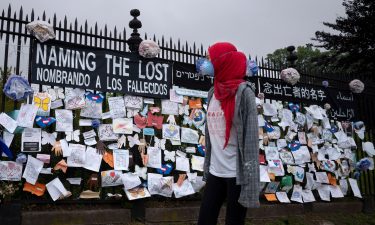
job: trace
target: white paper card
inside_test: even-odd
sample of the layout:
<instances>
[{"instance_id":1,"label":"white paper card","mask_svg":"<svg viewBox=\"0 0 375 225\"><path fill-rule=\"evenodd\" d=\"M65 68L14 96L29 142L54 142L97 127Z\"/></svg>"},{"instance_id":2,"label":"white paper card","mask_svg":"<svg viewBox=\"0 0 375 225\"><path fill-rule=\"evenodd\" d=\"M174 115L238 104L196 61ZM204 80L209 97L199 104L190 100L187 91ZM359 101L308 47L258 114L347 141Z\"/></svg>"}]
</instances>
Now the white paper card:
<instances>
[{"instance_id":1,"label":"white paper card","mask_svg":"<svg viewBox=\"0 0 375 225\"><path fill-rule=\"evenodd\" d=\"M6 147L10 147L11 144L13 140L14 136L15 135L7 131L4 131L3 133L3 137L4 143L8 146Z\"/></svg>"},{"instance_id":2,"label":"white paper card","mask_svg":"<svg viewBox=\"0 0 375 225\"><path fill-rule=\"evenodd\" d=\"M143 100L145 104L155 104L154 101L154 99L152 98L144 98Z\"/></svg>"},{"instance_id":3,"label":"white paper card","mask_svg":"<svg viewBox=\"0 0 375 225\"><path fill-rule=\"evenodd\" d=\"M17 127L17 122L6 114L7 113L2 112L0 115L0 123L4 128L8 130L8 132L13 133Z\"/></svg>"},{"instance_id":4,"label":"white paper card","mask_svg":"<svg viewBox=\"0 0 375 225\"><path fill-rule=\"evenodd\" d=\"M63 157L67 157L71 155L71 148L70 150L68 142L64 139L61 139L60 142L61 148L63 152Z\"/></svg>"},{"instance_id":5,"label":"white paper card","mask_svg":"<svg viewBox=\"0 0 375 225\"><path fill-rule=\"evenodd\" d=\"M124 185L124 189L127 190L131 189L140 185L141 183L141 182L140 178L136 175L132 173L125 173L123 174L122 174L121 178Z\"/></svg>"},{"instance_id":6,"label":"white paper card","mask_svg":"<svg viewBox=\"0 0 375 225\"><path fill-rule=\"evenodd\" d=\"M357 180L353 179L354 178L349 178L348 180L351 188L355 197L362 198L362 196L358 186Z\"/></svg>"},{"instance_id":7,"label":"white paper card","mask_svg":"<svg viewBox=\"0 0 375 225\"><path fill-rule=\"evenodd\" d=\"M67 196L70 194L65 188L59 178L56 178L50 182L46 184L47 191L48 191L50 195L53 200L54 201L55 201L61 197Z\"/></svg>"},{"instance_id":8,"label":"white paper card","mask_svg":"<svg viewBox=\"0 0 375 225\"><path fill-rule=\"evenodd\" d=\"M19 181L21 180L22 172L23 165L12 161L0 161L0 180L15 181Z\"/></svg>"},{"instance_id":9,"label":"white paper card","mask_svg":"<svg viewBox=\"0 0 375 225\"><path fill-rule=\"evenodd\" d=\"M181 127L181 142L183 143L198 144L199 136L198 132L195 130L188 128Z\"/></svg>"},{"instance_id":10,"label":"white paper card","mask_svg":"<svg viewBox=\"0 0 375 225\"><path fill-rule=\"evenodd\" d=\"M108 98L108 102L110 113L113 119L114 118L118 118L125 117L125 113L126 113L125 109L125 105L124 98L121 96L117 97L110 97Z\"/></svg>"},{"instance_id":11,"label":"white paper card","mask_svg":"<svg viewBox=\"0 0 375 225\"><path fill-rule=\"evenodd\" d=\"M315 182L313 175L313 173L307 172L305 174L306 178L306 182L305 189L312 190L314 186Z\"/></svg>"},{"instance_id":12,"label":"white paper card","mask_svg":"<svg viewBox=\"0 0 375 225\"><path fill-rule=\"evenodd\" d=\"M83 167L85 166L86 156L86 146L84 145L78 144L74 144L70 143L69 146L71 153L69 157L67 157L67 163L68 167Z\"/></svg>"},{"instance_id":13,"label":"white paper card","mask_svg":"<svg viewBox=\"0 0 375 225\"><path fill-rule=\"evenodd\" d=\"M316 181L320 183L324 183L329 184L329 180L326 172L317 172L315 173L316 179Z\"/></svg>"},{"instance_id":14,"label":"white paper card","mask_svg":"<svg viewBox=\"0 0 375 225\"><path fill-rule=\"evenodd\" d=\"M267 171L267 166L263 165L259 165L260 169L260 182L271 182Z\"/></svg>"},{"instance_id":15,"label":"white paper card","mask_svg":"<svg viewBox=\"0 0 375 225\"><path fill-rule=\"evenodd\" d=\"M182 95L178 95L174 89L170 89L170 101L178 103L183 103L183 97Z\"/></svg>"},{"instance_id":16,"label":"white paper card","mask_svg":"<svg viewBox=\"0 0 375 225\"><path fill-rule=\"evenodd\" d=\"M71 110L60 109L56 109L55 111L56 123L56 131L63 132L73 132L73 115Z\"/></svg>"},{"instance_id":17,"label":"white paper card","mask_svg":"<svg viewBox=\"0 0 375 225\"><path fill-rule=\"evenodd\" d=\"M40 152L41 150L41 128L25 128L22 133L21 150L23 152Z\"/></svg>"},{"instance_id":18,"label":"white paper card","mask_svg":"<svg viewBox=\"0 0 375 225\"><path fill-rule=\"evenodd\" d=\"M181 171L190 172L190 168L189 159L184 157L177 156L176 159L176 170Z\"/></svg>"},{"instance_id":19,"label":"white paper card","mask_svg":"<svg viewBox=\"0 0 375 225\"><path fill-rule=\"evenodd\" d=\"M325 184L318 186L317 188L319 195L321 199L321 200L326 201L330 201L330 188L329 186L331 185L323 185Z\"/></svg>"},{"instance_id":20,"label":"white paper card","mask_svg":"<svg viewBox=\"0 0 375 225\"><path fill-rule=\"evenodd\" d=\"M348 190L348 183L346 179L341 179L339 180L340 188L341 190L344 195L346 195Z\"/></svg>"},{"instance_id":21,"label":"white paper card","mask_svg":"<svg viewBox=\"0 0 375 225\"><path fill-rule=\"evenodd\" d=\"M178 103L170 101L171 100L161 100L162 114L175 115L179 115L179 112Z\"/></svg>"},{"instance_id":22,"label":"white paper card","mask_svg":"<svg viewBox=\"0 0 375 225\"><path fill-rule=\"evenodd\" d=\"M156 147L148 147L147 149L147 153L149 157L148 164L147 162L147 167L150 167L158 169L161 168L162 160L162 154L161 149L160 149Z\"/></svg>"},{"instance_id":23,"label":"white paper card","mask_svg":"<svg viewBox=\"0 0 375 225\"><path fill-rule=\"evenodd\" d=\"M113 150L114 170L128 170L129 162L129 150L122 150L117 149Z\"/></svg>"},{"instance_id":24,"label":"white paper card","mask_svg":"<svg viewBox=\"0 0 375 225\"><path fill-rule=\"evenodd\" d=\"M85 145L90 146L96 145L97 143L96 139L94 138L88 138L90 139L85 139L84 141Z\"/></svg>"},{"instance_id":25,"label":"white paper card","mask_svg":"<svg viewBox=\"0 0 375 225\"><path fill-rule=\"evenodd\" d=\"M308 150L307 146L301 146L298 150L294 151L292 151L293 156L296 164L301 164L305 163L310 162L311 157L310 154L309 150Z\"/></svg>"},{"instance_id":26,"label":"white paper card","mask_svg":"<svg viewBox=\"0 0 375 225\"><path fill-rule=\"evenodd\" d=\"M113 125L111 124L100 124L100 125L98 129L98 135L100 140L105 141L113 141L117 140L117 136L116 135L113 131Z\"/></svg>"},{"instance_id":27,"label":"white paper card","mask_svg":"<svg viewBox=\"0 0 375 225\"><path fill-rule=\"evenodd\" d=\"M51 107L49 108L54 109L64 106L63 105L63 103L62 99L58 99L58 100L51 102Z\"/></svg>"},{"instance_id":28,"label":"white paper card","mask_svg":"<svg viewBox=\"0 0 375 225\"><path fill-rule=\"evenodd\" d=\"M344 197L344 196L340 188L340 186L336 185L337 186L330 185L329 188L330 186L330 190L332 198L340 198Z\"/></svg>"},{"instance_id":29,"label":"white paper card","mask_svg":"<svg viewBox=\"0 0 375 225\"><path fill-rule=\"evenodd\" d=\"M276 196L279 202L284 203L290 203L290 201L288 197L286 192L276 192Z\"/></svg>"},{"instance_id":30,"label":"white paper card","mask_svg":"<svg viewBox=\"0 0 375 225\"><path fill-rule=\"evenodd\" d=\"M43 167L43 162L35 158L30 155L28 155L28 158L26 166L22 177L25 178L28 183L35 185L36 182L38 178L40 172Z\"/></svg>"},{"instance_id":31,"label":"white paper card","mask_svg":"<svg viewBox=\"0 0 375 225\"><path fill-rule=\"evenodd\" d=\"M192 155L191 161L192 169L198 171L202 171L203 173L204 157Z\"/></svg>"},{"instance_id":32,"label":"white paper card","mask_svg":"<svg viewBox=\"0 0 375 225\"><path fill-rule=\"evenodd\" d=\"M299 185L294 185L293 191L292 193L291 200L294 201L301 203L303 203L302 196L302 187Z\"/></svg>"},{"instance_id":33,"label":"white paper card","mask_svg":"<svg viewBox=\"0 0 375 225\"><path fill-rule=\"evenodd\" d=\"M104 157L100 154L98 154L96 149L91 147L87 147L86 154L86 158L84 168L92 171L99 172L99 170L101 165L102 157Z\"/></svg>"},{"instance_id":34,"label":"white paper card","mask_svg":"<svg viewBox=\"0 0 375 225\"><path fill-rule=\"evenodd\" d=\"M148 188L150 192L152 195L155 194L167 197L171 197L173 192L173 187L172 189L173 183L173 177L169 176L170 177L164 177L161 174L149 173L147 178Z\"/></svg>"},{"instance_id":35,"label":"white paper card","mask_svg":"<svg viewBox=\"0 0 375 225\"><path fill-rule=\"evenodd\" d=\"M67 181L72 185L80 185L82 180L82 178L68 178L65 180L69 180Z\"/></svg>"},{"instance_id":36,"label":"white paper card","mask_svg":"<svg viewBox=\"0 0 375 225\"><path fill-rule=\"evenodd\" d=\"M143 105L143 97L137 96L126 95L124 98L125 103L125 107L131 109L141 109Z\"/></svg>"},{"instance_id":37,"label":"white paper card","mask_svg":"<svg viewBox=\"0 0 375 225\"><path fill-rule=\"evenodd\" d=\"M26 127L31 128L33 127L34 122L38 109L39 108L35 105L31 104L22 104L17 118L17 124L22 127Z\"/></svg>"},{"instance_id":38,"label":"white paper card","mask_svg":"<svg viewBox=\"0 0 375 225\"><path fill-rule=\"evenodd\" d=\"M83 135L84 139L93 138L91 137L96 137L96 132L93 130L89 130L91 131L83 132Z\"/></svg>"},{"instance_id":39,"label":"white paper card","mask_svg":"<svg viewBox=\"0 0 375 225\"><path fill-rule=\"evenodd\" d=\"M173 190L176 198L178 198L193 194L195 193L194 188L193 189L192 185L188 179L184 180L180 187L179 185L178 187L177 183L174 183L173 186Z\"/></svg>"},{"instance_id":40,"label":"white paper card","mask_svg":"<svg viewBox=\"0 0 375 225\"><path fill-rule=\"evenodd\" d=\"M316 201L314 196L311 190L305 189L302 192L303 203L304 202L312 202Z\"/></svg>"},{"instance_id":41,"label":"white paper card","mask_svg":"<svg viewBox=\"0 0 375 225\"><path fill-rule=\"evenodd\" d=\"M111 112L104 112L106 113L102 113L102 118L100 119L104 119L102 120L112 118L112 116Z\"/></svg>"},{"instance_id":42,"label":"white paper card","mask_svg":"<svg viewBox=\"0 0 375 225\"><path fill-rule=\"evenodd\" d=\"M88 119L80 119L79 122L79 126L92 126L92 120Z\"/></svg>"},{"instance_id":43,"label":"white paper card","mask_svg":"<svg viewBox=\"0 0 375 225\"><path fill-rule=\"evenodd\" d=\"M276 147L265 146L265 155L267 160L275 160L279 159L279 155L278 148Z\"/></svg>"},{"instance_id":44,"label":"white paper card","mask_svg":"<svg viewBox=\"0 0 375 225\"><path fill-rule=\"evenodd\" d=\"M131 118L115 118L117 119L113 119L113 132L117 134L132 134L133 132L133 119Z\"/></svg>"},{"instance_id":45,"label":"white paper card","mask_svg":"<svg viewBox=\"0 0 375 225\"><path fill-rule=\"evenodd\" d=\"M122 173L122 171L110 170L106 171L101 171L101 179L102 187L106 187L123 185L121 177Z\"/></svg>"}]
</instances>

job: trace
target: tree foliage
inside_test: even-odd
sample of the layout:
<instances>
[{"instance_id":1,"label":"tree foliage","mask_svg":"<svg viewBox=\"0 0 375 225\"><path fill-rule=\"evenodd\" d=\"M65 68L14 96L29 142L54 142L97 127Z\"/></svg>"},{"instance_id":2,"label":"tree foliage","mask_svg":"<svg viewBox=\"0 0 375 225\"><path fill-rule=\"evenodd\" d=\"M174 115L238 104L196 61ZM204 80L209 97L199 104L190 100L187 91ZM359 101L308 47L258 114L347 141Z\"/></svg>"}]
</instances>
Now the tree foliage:
<instances>
[{"instance_id":1,"label":"tree foliage","mask_svg":"<svg viewBox=\"0 0 375 225\"><path fill-rule=\"evenodd\" d=\"M317 47L323 47L329 51L320 58L320 65L330 65L339 70L344 70L348 72L358 72L362 73L375 72L375 0L345 0L343 3L346 15L343 17L338 17L334 23L324 22L324 25L334 30L336 32L317 31L313 40L318 42Z\"/></svg>"},{"instance_id":2,"label":"tree foliage","mask_svg":"<svg viewBox=\"0 0 375 225\"><path fill-rule=\"evenodd\" d=\"M312 71L317 70L317 63L318 59L324 54L319 50L320 49L314 48L312 44L308 44L305 46L300 46L296 47L296 53L298 58L296 62L295 61L296 66L294 66L298 69L302 69L302 68L308 71ZM286 48L281 48L276 50L272 53L271 54L267 54L266 61L271 65L268 65L272 67L275 66L283 69L288 67L287 55L288 57L289 53Z\"/></svg>"}]
</instances>

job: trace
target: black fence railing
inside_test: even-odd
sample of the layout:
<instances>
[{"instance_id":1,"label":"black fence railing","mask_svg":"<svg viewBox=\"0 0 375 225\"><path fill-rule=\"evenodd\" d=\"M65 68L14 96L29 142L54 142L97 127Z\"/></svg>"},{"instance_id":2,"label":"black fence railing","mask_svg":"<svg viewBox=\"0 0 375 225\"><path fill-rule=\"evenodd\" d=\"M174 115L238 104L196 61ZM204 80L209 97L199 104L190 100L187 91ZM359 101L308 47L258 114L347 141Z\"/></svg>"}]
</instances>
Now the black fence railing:
<instances>
[{"instance_id":1,"label":"black fence railing","mask_svg":"<svg viewBox=\"0 0 375 225\"><path fill-rule=\"evenodd\" d=\"M30 79L29 64L29 60L31 56L30 46L33 39L31 35L26 32L26 24L35 20L43 20L47 21L53 25L57 40L63 41L69 43L101 48L118 51L130 51L127 43L127 39L130 35L124 27L120 29L116 27L110 31L105 24L104 28L98 28L97 22L94 26L89 26L87 21L80 25L77 19L72 22L68 22L66 15L63 20L58 20L55 13L50 19L44 12L41 17L35 15L34 10L29 14L25 14L22 8L18 11L13 11L9 5L8 9L2 11L0 18L0 56L1 80L0 85L4 86L7 76L12 73L21 74ZM342 89L348 89L348 84L351 79L360 79L366 84L366 88L364 92L358 100L359 109L358 113L358 117L364 121L367 127L366 141L374 141L374 134L375 122L374 118L375 100L375 83L373 77L362 75L349 75L345 74L337 75L333 75L311 74L303 68L299 68L301 75L301 83L319 85L325 80L329 82L330 86ZM158 57L173 61L194 64L197 59L207 53L202 45L183 43L178 39L176 43L172 38L166 39L163 37L159 40L154 36L151 37L145 33L143 39L151 39L158 43L161 48L161 53ZM258 77L261 79L266 78L280 79L279 75L282 68L273 65L263 59L255 58L260 69ZM375 190L374 186L375 174L372 170L363 174L360 179L360 187L363 194L368 195L375 195ZM0 106L1 112L8 112L19 108L20 104L9 100L1 91ZM52 203L48 198L37 198L21 192L18 201L34 203ZM105 200L107 192L113 192L120 191L116 188L107 188L101 194L101 200L89 201L78 200L81 203L109 203L109 201ZM89 171L82 169L78 169L75 174L79 174L83 179L87 179L90 175ZM86 184L82 181L80 187L72 187L79 192L83 190ZM363 150L359 149L356 156L360 158L364 156ZM79 114L76 115L73 123L78 124L78 120ZM103 103L104 111L108 109L108 105ZM68 203L72 200L67 200L60 203ZM69 176L62 174L63 178ZM20 149L18 145L14 147Z\"/></svg>"}]
</instances>

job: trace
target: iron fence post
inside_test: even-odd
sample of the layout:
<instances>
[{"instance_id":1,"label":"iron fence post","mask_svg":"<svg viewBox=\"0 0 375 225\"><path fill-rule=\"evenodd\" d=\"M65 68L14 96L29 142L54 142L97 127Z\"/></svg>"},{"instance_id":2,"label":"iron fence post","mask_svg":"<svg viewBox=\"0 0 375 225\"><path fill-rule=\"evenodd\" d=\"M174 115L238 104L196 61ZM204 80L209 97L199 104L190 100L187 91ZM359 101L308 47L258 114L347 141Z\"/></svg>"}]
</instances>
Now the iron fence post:
<instances>
[{"instance_id":1,"label":"iron fence post","mask_svg":"<svg viewBox=\"0 0 375 225\"><path fill-rule=\"evenodd\" d=\"M139 32L138 34L138 29L142 27L142 25L141 21L136 18L140 15L140 11L137 9L133 9L130 11L130 15L134 17L129 23L129 27L134 30L133 31L130 36L131 36L127 41L129 48L131 52L138 52L139 45L142 41L142 37L141 39Z\"/></svg>"}]
</instances>

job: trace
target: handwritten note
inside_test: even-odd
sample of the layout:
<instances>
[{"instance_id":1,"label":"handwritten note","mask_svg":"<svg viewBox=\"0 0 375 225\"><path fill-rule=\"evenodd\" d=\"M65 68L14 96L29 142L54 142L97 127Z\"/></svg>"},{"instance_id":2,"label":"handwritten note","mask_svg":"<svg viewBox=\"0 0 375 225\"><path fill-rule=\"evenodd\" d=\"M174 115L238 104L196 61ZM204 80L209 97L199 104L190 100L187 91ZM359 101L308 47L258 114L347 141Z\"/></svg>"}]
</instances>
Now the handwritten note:
<instances>
[{"instance_id":1,"label":"handwritten note","mask_svg":"<svg viewBox=\"0 0 375 225\"><path fill-rule=\"evenodd\" d=\"M116 149L114 150L113 151L114 169L117 170L128 170L129 162L129 151L127 150L120 150Z\"/></svg>"},{"instance_id":2,"label":"handwritten note","mask_svg":"<svg viewBox=\"0 0 375 225\"><path fill-rule=\"evenodd\" d=\"M117 136L116 135L113 131L113 125L111 124L102 124L99 126L98 133L99 139L103 141L112 141L117 140Z\"/></svg>"},{"instance_id":3,"label":"handwritten note","mask_svg":"<svg viewBox=\"0 0 375 225\"><path fill-rule=\"evenodd\" d=\"M87 147L86 154L86 158L84 168L92 171L99 172L99 170L101 165L102 157L104 157L100 154L98 154L96 149L91 147Z\"/></svg>"},{"instance_id":4,"label":"handwritten note","mask_svg":"<svg viewBox=\"0 0 375 225\"><path fill-rule=\"evenodd\" d=\"M22 104L17 118L17 123L22 127L27 127L32 128L34 123L35 118L38 110L38 108L36 105L30 104Z\"/></svg>"},{"instance_id":5,"label":"handwritten note","mask_svg":"<svg viewBox=\"0 0 375 225\"><path fill-rule=\"evenodd\" d=\"M98 102L92 100L86 99L86 103L84 108L81 109L80 115L83 117L101 119L102 117L102 103L98 103Z\"/></svg>"},{"instance_id":6,"label":"handwritten note","mask_svg":"<svg viewBox=\"0 0 375 225\"><path fill-rule=\"evenodd\" d=\"M85 90L77 88L65 88L65 91L66 95L64 101L65 99L65 108L68 109L79 109L84 107L85 105Z\"/></svg>"},{"instance_id":7,"label":"handwritten note","mask_svg":"<svg viewBox=\"0 0 375 225\"><path fill-rule=\"evenodd\" d=\"M161 103L162 110L162 114L177 115L179 115L179 112L178 103L170 101L171 100L162 100Z\"/></svg>"},{"instance_id":8,"label":"handwritten note","mask_svg":"<svg viewBox=\"0 0 375 225\"><path fill-rule=\"evenodd\" d=\"M0 115L0 124L11 133L13 133L17 127L17 122L6 114L7 113L2 112Z\"/></svg>"},{"instance_id":9,"label":"handwritten note","mask_svg":"<svg viewBox=\"0 0 375 225\"><path fill-rule=\"evenodd\" d=\"M131 109L141 109L143 105L143 98L139 96L135 96L127 95L124 98L125 103L125 107Z\"/></svg>"},{"instance_id":10,"label":"handwritten note","mask_svg":"<svg viewBox=\"0 0 375 225\"><path fill-rule=\"evenodd\" d=\"M53 201L55 201L61 197L65 197L70 195L72 194L68 191L66 189L63 185L59 178L56 178L50 182L46 184L47 191L48 191Z\"/></svg>"},{"instance_id":11,"label":"handwritten note","mask_svg":"<svg viewBox=\"0 0 375 225\"><path fill-rule=\"evenodd\" d=\"M118 118L125 117L125 113L126 113L125 109L125 105L124 98L119 96L120 97L110 97L108 98L108 102L110 113L113 119Z\"/></svg>"},{"instance_id":12,"label":"handwritten note","mask_svg":"<svg viewBox=\"0 0 375 225\"><path fill-rule=\"evenodd\" d=\"M20 181L21 180L22 172L22 164L17 163L12 161L0 161L0 180L16 181Z\"/></svg>"},{"instance_id":13,"label":"handwritten note","mask_svg":"<svg viewBox=\"0 0 375 225\"><path fill-rule=\"evenodd\" d=\"M85 140L86 139L92 138L96 136L96 132L93 130L89 130L91 131L83 132L83 136Z\"/></svg>"},{"instance_id":14,"label":"handwritten note","mask_svg":"<svg viewBox=\"0 0 375 225\"><path fill-rule=\"evenodd\" d=\"M162 158L162 153L160 149L156 147L148 147L147 149L147 153L149 157L149 158L148 162L147 167L158 168L156 169L161 168Z\"/></svg>"},{"instance_id":15,"label":"handwritten note","mask_svg":"<svg viewBox=\"0 0 375 225\"><path fill-rule=\"evenodd\" d=\"M71 153L69 157L67 157L67 161L68 167L83 167L85 166L86 156L86 147L85 145L77 144L69 144L69 148L71 151Z\"/></svg>"},{"instance_id":16,"label":"handwritten note","mask_svg":"<svg viewBox=\"0 0 375 225\"><path fill-rule=\"evenodd\" d=\"M181 142L183 143L198 144L199 136L198 132L195 130L188 128L181 127Z\"/></svg>"},{"instance_id":17,"label":"handwritten note","mask_svg":"<svg viewBox=\"0 0 375 225\"><path fill-rule=\"evenodd\" d=\"M36 182L41 171L43 167L43 162L35 158L30 155L28 155L28 158L26 166L22 177L26 179L27 182L33 184L34 186Z\"/></svg>"},{"instance_id":18,"label":"handwritten note","mask_svg":"<svg viewBox=\"0 0 375 225\"><path fill-rule=\"evenodd\" d=\"M71 110L57 109L59 110L55 110L56 124L56 131L65 132L73 132L73 114Z\"/></svg>"}]
</instances>

